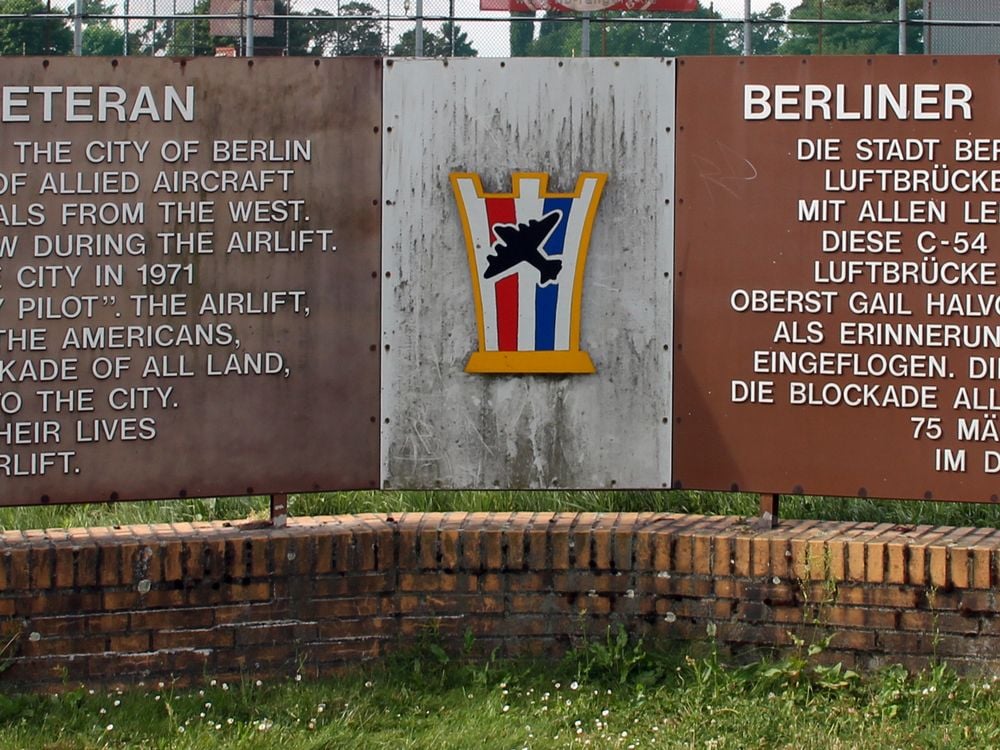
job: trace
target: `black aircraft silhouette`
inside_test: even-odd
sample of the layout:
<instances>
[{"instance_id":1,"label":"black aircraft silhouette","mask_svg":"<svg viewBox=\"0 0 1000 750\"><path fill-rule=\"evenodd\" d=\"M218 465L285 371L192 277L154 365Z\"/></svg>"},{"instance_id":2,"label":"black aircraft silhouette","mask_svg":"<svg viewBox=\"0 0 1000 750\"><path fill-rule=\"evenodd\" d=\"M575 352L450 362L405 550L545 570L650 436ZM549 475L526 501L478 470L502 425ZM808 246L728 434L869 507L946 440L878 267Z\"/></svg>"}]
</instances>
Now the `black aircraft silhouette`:
<instances>
[{"instance_id":1,"label":"black aircraft silhouette","mask_svg":"<svg viewBox=\"0 0 1000 750\"><path fill-rule=\"evenodd\" d=\"M562 211L554 210L539 219L531 219L527 224L521 223L516 226L509 224L494 224L493 231L500 240L492 247L496 254L487 256L487 268L484 274L484 279L490 279L508 270L521 262L527 262L539 271L541 285L555 280L562 267L562 261L546 257L540 249L562 218Z\"/></svg>"}]
</instances>

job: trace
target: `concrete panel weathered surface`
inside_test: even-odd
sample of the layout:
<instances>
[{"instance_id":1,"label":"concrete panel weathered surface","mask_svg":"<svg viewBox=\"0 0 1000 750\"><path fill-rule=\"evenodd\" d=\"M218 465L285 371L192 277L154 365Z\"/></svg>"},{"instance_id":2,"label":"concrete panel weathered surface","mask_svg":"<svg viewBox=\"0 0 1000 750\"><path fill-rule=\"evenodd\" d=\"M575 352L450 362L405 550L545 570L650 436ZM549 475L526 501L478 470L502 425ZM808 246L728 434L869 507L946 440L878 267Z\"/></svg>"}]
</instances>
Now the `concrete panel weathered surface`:
<instances>
[{"instance_id":1,"label":"concrete panel weathered surface","mask_svg":"<svg viewBox=\"0 0 1000 750\"><path fill-rule=\"evenodd\" d=\"M384 72L382 469L384 486L465 488L662 487L669 483L670 442L673 138L674 65L671 60L470 60L386 62ZM580 347L594 363L594 374L486 374L465 372L470 355L479 349L476 306L462 220L450 179L453 174L478 174L484 192L514 201L514 173L545 174L550 192L572 194L582 173L607 174L589 238L579 321Z\"/></svg>"}]
</instances>

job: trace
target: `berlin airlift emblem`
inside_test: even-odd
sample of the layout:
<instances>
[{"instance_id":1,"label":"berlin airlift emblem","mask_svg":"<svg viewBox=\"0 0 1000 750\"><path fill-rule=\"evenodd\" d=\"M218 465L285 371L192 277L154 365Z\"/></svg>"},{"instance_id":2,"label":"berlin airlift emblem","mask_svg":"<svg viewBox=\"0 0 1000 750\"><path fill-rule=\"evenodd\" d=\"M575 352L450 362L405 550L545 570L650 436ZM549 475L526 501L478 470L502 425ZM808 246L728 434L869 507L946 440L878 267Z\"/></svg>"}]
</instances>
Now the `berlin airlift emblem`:
<instances>
[{"instance_id":1,"label":"berlin airlift emblem","mask_svg":"<svg viewBox=\"0 0 1000 750\"><path fill-rule=\"evenodd\" d=\"M578 178L575 193L548 193L548 175L540 173L513 173L511 194L485 194L478 174L454 173L450 176L465 236L474 293L479 347L469 358L465 370L471 373L594 373L594 366L589 355L580 349L580 320L584 270L593 222L607 175L602 173L583 173Z\"/></svg>"}]
</instances>

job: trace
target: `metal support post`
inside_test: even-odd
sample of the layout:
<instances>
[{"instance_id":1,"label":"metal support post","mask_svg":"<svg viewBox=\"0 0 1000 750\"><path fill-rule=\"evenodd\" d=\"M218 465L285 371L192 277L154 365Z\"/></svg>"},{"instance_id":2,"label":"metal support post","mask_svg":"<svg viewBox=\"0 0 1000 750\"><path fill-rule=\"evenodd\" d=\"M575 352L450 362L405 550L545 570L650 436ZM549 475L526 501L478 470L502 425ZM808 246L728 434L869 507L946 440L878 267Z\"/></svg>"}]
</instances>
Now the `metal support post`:
<instances>
[{"instance_id":1,"label":"metal support post","mask_svg":"<svg viewBox=\"0 0 1000 750\"><path fill-rule=\"evenodd\" d=\"M82 56L82 26L83 0L75 0L74 7L73 45L73 56Z\"/></svg>"},{"instance_id":2,"label":"metal support post","mask_svg":"<svg viewBox=\"0 0 1000 750\"><path fill-rule=\"evenodd\" d=\"M750 0L744 0L744 12L743 35L743 56L752 56L752 36L751 13L751 5Z\"/></svg>"},{"instance_id":3,"label":"metal support post","mask_svg":"<svg viewBox=\"0 0 1000 750\"><path fill-rule=\"evenodd\" d=\"M251 58L254 56L254 0L247 0L246 29L246 34L245 53L246 57Z\"/></svg>"},{"instance_id":4,"label":"metal support post","mask_svg":"<svg viewBox=\"0 0 1000 750\"><path fill-rule=\"evenodd\" d=\"M906 0L899 0L898 9L898 23L899 27L898 50L898 55L906 55L906 44L907 28L906 24L907 18L907 5Z\"/></svg>"},{"instance_id":5,"label":"metal support post","mask_svg":"<svg viewBox=\"0 0 1000 750\"><path fill-rule=\"evenodd\" d=\"M423 11L423 0L416 0L415 11L416 16L415 29L415 45L414 53L416 57L422 57L424 53L424 46Z\"/></svg>"},{"instance_id":6,"label":"metal support post","mask_svg":"<svg viewBox=\"0 0 1000 750\"><path fill-rule=\"evenodd\" d=\"M775 494L766 493L760 495L760 515L755 525L758 530L767 530L775 528L778 523L780 494Z\"/></svg>"},{"instance_id":7,"label":"metal support post","mask_svg":"<svg viewBox=\"0 0 1000 750\"><path fill-rule=\"evenodd\" d=\"M288 512L287 514L288 498L287 494L274 494L270 496L270 519L272 528L283 528L287 526Z\"/></svg>"}]
</instances>

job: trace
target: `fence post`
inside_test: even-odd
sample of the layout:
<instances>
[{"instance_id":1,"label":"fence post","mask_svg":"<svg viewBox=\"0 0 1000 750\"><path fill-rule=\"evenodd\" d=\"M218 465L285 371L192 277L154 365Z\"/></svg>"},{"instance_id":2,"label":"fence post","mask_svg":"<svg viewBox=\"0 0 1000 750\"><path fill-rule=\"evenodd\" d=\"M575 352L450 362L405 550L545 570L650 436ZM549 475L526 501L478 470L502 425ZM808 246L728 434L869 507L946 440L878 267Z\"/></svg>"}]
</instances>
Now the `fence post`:
<instances>
[{"instance_id":1,"label":"fence post","mask_svg":"<svg viewBox=\"0 0 1000 750\"><path fill-rule=\"evenodd\" d=\"M751 12L751 5L750 0L744 0L744 12L743 35L743 55L748 56L752 55L752 41Z\"/></svg>"},{"instance_id":2,"label":"fence post","mask_svg":"<svg viewBox=\"0 0 1000 750\"><path fill-rule=\"evenodd\" d=\"M906 25L907 15L907 5L906 0L899 0L898 7L898 55L906 55L906 41L907 29Z\"/></svg>"},{"instance_id":3,"label":"fence post","mask_svg":"<svg viewBox=\"0 0 1000 750\"><path fill-rule=\"evenodd\" d=\"M590 29L591 13L588 11L584 11L582 15L581 38L581 57L590 57Z\"/></svg>"},{"instance_id":4,"label":"fence post","mask_svg":"<svg viewBox=\"0 0 1000 750\"><path fill-rule=\"evenodd\" d=\"M74 7L73 53L74 56L82 56L82 26L83 0L75 0Z\"/></svg>"},{"instance_id":5,"label":"fence post","mask_svg":"<svg viewBox=\"0 0 1000 750\"><path fill-rule=\"evenodd\" d=\"M246 32L245 53L246 57L251 58L254 56L254 0L247 0L246 11L247 11L246 22Z\"/></svg>"},{"instance_id":6,"label":"fence post","mask_svg":"<svg viewBox=\"0 0 1000 750\"><path fill-rule=\"evenodd\" d=\"M416 0L415 11L416 15L414 45L414 54L417 58L423 56L424 37L423 32L423 0Z\"/></svg>"}]
</instances>

